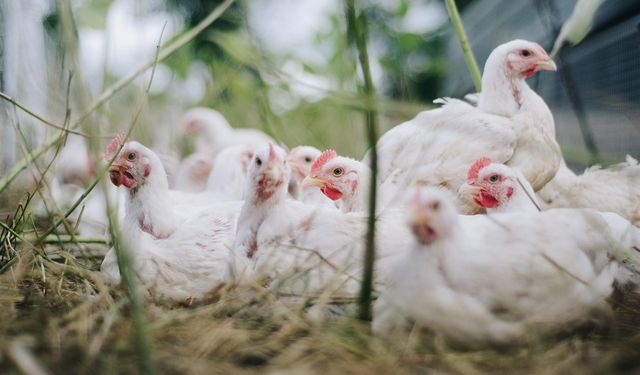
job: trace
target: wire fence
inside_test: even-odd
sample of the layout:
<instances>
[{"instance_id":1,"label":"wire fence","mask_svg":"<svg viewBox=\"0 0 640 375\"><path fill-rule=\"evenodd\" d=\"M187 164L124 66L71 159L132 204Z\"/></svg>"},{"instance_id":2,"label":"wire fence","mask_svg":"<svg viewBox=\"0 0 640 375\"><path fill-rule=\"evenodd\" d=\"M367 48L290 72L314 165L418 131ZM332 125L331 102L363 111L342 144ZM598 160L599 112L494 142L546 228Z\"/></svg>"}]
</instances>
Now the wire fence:
<instances>
[{"instance_id":1,"label":"wire fence","mask_svg":"<svg viewBox=\"0 0 640 375\"><path fill-rule=\"evenodd\" d=\"M568 163L578 170L596 161L605 165L622 161L627 153L637 158L640 154L640 123L637 119L640 96L640 61L636 58L640 48L640 2L621 0L605 2L597 12L591 32L582 43L574 47L567 45L556 58L560 71L556 73L537 74L530 82L532 88L544 98L552 111L555 119L557 138L562 147ZM556 2L547 0L523 1L481 0L473 3L464 11L463 20L469 34L470 42L481 65L495 46L512 39L519 38L536 41L549 51L563 22L571 14L575 1ZM465 71L464 60L456 39L452 31L447 42L447 60L452 63L444 84L444 92L449 96L460 97L473 90L473 84L467 74L458 74Z\"/></svg>"}]
</instances>

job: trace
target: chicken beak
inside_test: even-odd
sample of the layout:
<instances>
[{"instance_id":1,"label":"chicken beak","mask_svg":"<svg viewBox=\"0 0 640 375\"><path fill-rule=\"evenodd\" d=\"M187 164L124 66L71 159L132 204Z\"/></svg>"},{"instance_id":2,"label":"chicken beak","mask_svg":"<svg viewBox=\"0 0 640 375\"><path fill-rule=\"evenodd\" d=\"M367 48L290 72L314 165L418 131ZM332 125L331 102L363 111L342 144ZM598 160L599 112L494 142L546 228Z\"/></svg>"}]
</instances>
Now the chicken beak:
<instances>
[{"instance_id":1,"label":"chicken beak","mask_svg":"<svg viewBox=\"0 0 640 375\"><path fill-rule=\"evenodd\" d=\"M276 166L268 168L263 174L263 178L264 176L265 180L272 181L279 181L282 175L282 169L277 166Z\"/></svg>"},{"instance_id":2,"label":"chicken beak","mask_svg":"<svg viewBox=\"0 0 640 375\"><path fill-rule=\"evenodd\" d=\"M467 182L460 186L460 187L458 191L458 195L465 198L469 197L474 198L480 194L482 190L482 188L470 182Z\"/></svg>"},{"instance_id":3,"label":"chicken beak","mask_svg":"<svg viewBox=\"0 0 640 375\"><path fill-rule=\"evenodd\" d=\"M306 176L302 182L302 187L315 187L322 188L327 185L327 181L322 179L316 178L310 176Z\"/></svg>"},{"instance_id":4,"label":"chicken beak","mask_svg":"<svg viewBox=\"0 0 640 375\"><path fill-rule=\"evenodd\" d=\"M557 67L554 61L549 57L547 57L547 59L540 61L535 64L537 69L538 70L540 70L557 71Z\"/></svg>"},{"instance_id":5,"label":"chicken beak","mask_svg":"<svg viewBox=\"0 0 640 375\"><path fill-rule=\"evenodd\" d=\"M410 224L414 226L420 226L428 224L430 221L430 217L423 212L420 212L422 211L416 209L411 212L409 219Z\"/></svg>"},{"instance_id":6,"label":"chicken beak","mask_svg":"<svg viewBox=\"0 0 640 375\"><path fill-rule=\"evenodd\" d=\"M122 179L123 173L127 168L127 166L121 163L115 162L114 162L109 166L108 170L109 176L112 183L116 186L120 186L122 183Z\"/></svg>"}]
</instances>

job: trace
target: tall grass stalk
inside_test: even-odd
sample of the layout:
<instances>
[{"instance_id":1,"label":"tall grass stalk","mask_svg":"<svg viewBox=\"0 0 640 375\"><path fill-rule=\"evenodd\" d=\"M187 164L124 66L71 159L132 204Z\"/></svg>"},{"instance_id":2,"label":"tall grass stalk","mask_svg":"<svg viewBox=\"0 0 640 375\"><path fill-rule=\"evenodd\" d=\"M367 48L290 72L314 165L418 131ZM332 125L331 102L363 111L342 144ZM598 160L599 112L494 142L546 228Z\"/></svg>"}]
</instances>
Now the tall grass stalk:
<instances>
[{"instance_id":1,"label":"tall grass stalk","mask_svg":"<svg viewBox=\"0 0 640 375\"><path fill-rule=\"evenodd\" d=\"M463 51L464 57L468 68L475 86L476 91L480 92L482 87L481 80L481 73L472 51L457 8L454 0L445 0L447 10L451 21L456 33L458 40Z\"/></svg>"},{"instance_id":2,"label":"tall grass stalk","mask_svg":"<svg viewBox=\"0 0 640 375\"><path fill-rule=\"evenodd\" d=\"M119 226L114 220L111 212L108 213L110 231L122 282L125 288L129 301L129 309L135 333L136 342L135 346L140 368L142 374L153 374L157 373L152 354L152 348L149 330L144 311L143 303L135 272L131 267L134 263L129 250L120 240L120 233L115 229Z\"/></svg>"},{"instance_id":3,"label":"tall grass stalk","mask_svg":"<svg viewBox=\"0 0 640 375\"><path fill-rule=\"evenodd\" d=\"M375 230L377 183L377 152L376 148L378 124L378 115L374 88L371 76L366 41L366 19L364 14L356 15L355 0L346 0L346 11L349 37L355 41L358 52L359 60L363 75L364 83L364 97L368 107L365 113L368 146L370 150L370 163L371 173L366 242L363 277L358 302L358 318L362 320L371 320L371 306L375 253Z\"/></svg>"},{"instance_id":4,"label":"tall grass stalk","mask_svg":"<svg viewBox=\"0 0 640 375\"><path fill-rule=\"evenodd\" d=\"M116 255L119 272L129 300L129 307L135 332L136 342L136 350L140 368L140 372L144 374L156 374L157 370L153 360L151 339L142 301L141 293L141 289L138 284L135 271L131 266L135 263L131 255L131 249L127 248L128 244L124 244L120 241L121 235L118 222L114 220L112 207L107 194L105 196L107 207L107 213L111 238ZM149 81L137 111L130 125L124 140L109 162L107 168L117 157L133 129L140 119L155 73L160 54L160 41L164 32L166 24L164 25L160 35ZM99 177L93 182L92 186L96 185L100 179Z\"/></svg>"},{"instance_id":5,"label":"tall grass stalk","mask_svg":"<svg viewBox=\"0 0 640 375\"><path fill-rule=\"evenodd\" d=\"M118 81L108 88L85 109L80 116L71 123L69 129L74 130L96 110L117 93L154 65L156 60L155 59L144 64L132 73ZM172 54L177 50L192 40L207 27L220 17L235 0L226 0L215 9L204 19L197 25L162 49L158 54L157 61L162 61ZM11 182L17 177L20 172L28 167L32 162L38 158L50 148L56 145L64 139L66 133L55 136L33 151L26 157L15 164L6 176L0 179L0 192L4 191ZM33 113L33 111L27 111L27 113ZM5 96L0 96L6 100Z\"/></svg>"}]
</instances>

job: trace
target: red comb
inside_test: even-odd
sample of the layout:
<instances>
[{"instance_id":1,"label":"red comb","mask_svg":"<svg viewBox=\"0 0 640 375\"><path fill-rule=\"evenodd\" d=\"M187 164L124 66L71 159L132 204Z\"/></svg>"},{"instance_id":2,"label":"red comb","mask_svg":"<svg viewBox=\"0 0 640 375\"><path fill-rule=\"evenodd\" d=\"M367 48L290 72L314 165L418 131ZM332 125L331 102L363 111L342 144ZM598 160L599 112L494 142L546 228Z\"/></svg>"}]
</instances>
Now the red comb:
<instances>
[{"instance_id":1,"label":"red comb","mask_svg":"<svg viewBox=\"0 0 640 375\"><path fill-rule=\"evenodd\" d=\"M273 162L276 160L276 156L275 151L273 144L269 143L269 154L268 158L269 162Z\"/></svg>"},{"instance_id":2,"label":"red comb","mask_svg":"<svg viewBox=\"0 0 640 375\"><path fill-rule=\"evenodd\" d=\"M107 147L103 155L103 159L108 160L112 158L118 150L119 148L123 143L125 139L125 135L124 133L120 133L115 136Z\"/></svg>"},{"instance_id":3,"label":"red comb","mask_svg":"<svg viewBox=\"0 0 640 375\"><path fill-rule=\"evenodd\" d=\"M316 159L312 165L311 170L311 172L315 172L319 169L328 161L337 156L337 154L334 150L328 149L327 149Z\"/></svg>"},{"instance_id":4,"label":"red comb","mask_svg":"<svg viewBox=\"0 0 640 375\"><path fill-rule=\"evenodd\" d=\"M478 176L480 170L492 163L491 159L487 157L480 157L470 168L468 172L467 179L467 180L472 181L474 181Z\"/></svg>"}]
</instances>

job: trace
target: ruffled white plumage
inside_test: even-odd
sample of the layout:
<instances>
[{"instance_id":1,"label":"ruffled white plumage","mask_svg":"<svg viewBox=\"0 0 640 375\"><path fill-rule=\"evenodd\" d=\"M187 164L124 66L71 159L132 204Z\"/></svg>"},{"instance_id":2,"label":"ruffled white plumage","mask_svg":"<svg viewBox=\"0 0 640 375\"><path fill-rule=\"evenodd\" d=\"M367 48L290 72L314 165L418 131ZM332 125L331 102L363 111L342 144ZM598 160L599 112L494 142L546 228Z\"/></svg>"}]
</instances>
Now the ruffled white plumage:
<instances>
[{"instance_id":1,"label":"ruffled white plumage","mask_svg":"<svg viewBox=\"0 0 640 375\"><path fill-rule=\"evenodd\" d=\"M637 161L628 155L626 161L605 169L595 166L588 168L583 174L578 176L568 169L563 162L557 174L538 194L546 207L584 207L614 212L624 217L636 225L640 226L640 178L640 166Z\"/></svg>"},{"instance_id":2,"label":"ruffled white plumage","mask_svg":"<svg viewBox=\"0 0 640 375\"><path fill-rule=\"evenodd\" d=\"M459 216L453 232L430 245L412 244L394 266L385 290L375 306L374 330L380 334L407 325L407 320L421 323L451 339L469 344L489 342L506 342L519 338L527 328L534 328L540 332L556 332L574 327L590 319L593 311L605 312L609 309L605 299L611 294L614 277L619 273L619 263L609 260L625 256L618 249L639 240L638 231L621 237L617 220L593 210L555 210L541 213L509 213L486 216Z\"/></svg>"},{"instance_id":3,"label":"ruffled white plumage","mask_svg":"<svg viewBox=\"0 0 640 375\"><path fill-rule=\"evenodd\" d=\"M514 54L521 49L537 50L542 57L548 57L540 47L534 43L516 40L502 45L494 50L487 61L483 77L483 91L479 93L477 107L457 99L441 99L442 107L420 113L415 118L396 127L384 134L378 143L380 190L384 204L392 204L401 200L407 188L417 183L433 186L441 186L455 192L464 181L466 170L475 160L484 156L518 169L532 185L535 190L539 190L555 175L561 159L560 149L555 139L555 128L551 112L544 102L526 83L523 76L517 76L506 68ZM474 208L458 202L463 212L474 212ZM550 60L546 60L548 68L552 68Z\"/></svg>"}]
</instances>

